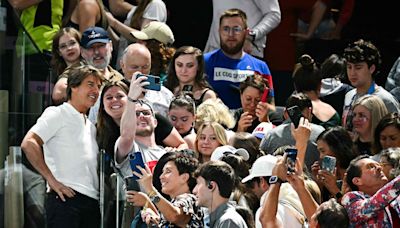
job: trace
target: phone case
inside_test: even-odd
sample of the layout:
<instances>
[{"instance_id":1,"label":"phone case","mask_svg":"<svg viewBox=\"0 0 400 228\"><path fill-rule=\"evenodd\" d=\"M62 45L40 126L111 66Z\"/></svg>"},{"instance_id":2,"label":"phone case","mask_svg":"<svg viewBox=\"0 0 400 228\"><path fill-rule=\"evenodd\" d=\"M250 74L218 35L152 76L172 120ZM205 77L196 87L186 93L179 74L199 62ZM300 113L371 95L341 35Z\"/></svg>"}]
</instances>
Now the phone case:
<instances>
[{"instance_id":1,"label":"phone case","mask_svg":"<svg viewBox=\"0 0 400 228\"><path fill-rule=\"evenodd\" d=\"M300 118L303 117L303 116L299 107L297 106L292 106L287 109L288 114L291 120L294 124L295 128L299 128L298 127L300 121Z\"/></svg>"},{"instance_id":2,"label":"phone case","mask_svg":"<svg viewBox=\"0 0 400 228\"><path fill-rule=\"evenodd\" d=\"M135 152L134 154L130 154L130 164L132 171L136 171L137 173L141 173L141 171L136 167L139 166L145 168L144 162L143 159L141 152ZM132 176L134 180L137 180L139 178L135 175Z\"/></svg>"},{"instance_id":3,"label":"phone case","mask_svg":"<svg viewBox=\"0 0 400 228\"><path fill-rule=\"evenodd\" d=\"M148 77L147 78L147 80L150 84L146 86L144 86L144 88L149 90L160 91L161 89L161 85L160 78L159 76L147 75L142 74L138 74L137 77L144 76Z\"/></svg>"},{"instance_id":4,"label":"phone case","mask_svg":"<svg viewBox=\"0 0 400 228\"><path fill-rule=\"evenodd\" d=\"M137 179L134 178L134 175L130 177L126 177L125 180L124 178L126 186L126 190L140 191L140 186L137 180Z\"/></svg>"}]
</instances>

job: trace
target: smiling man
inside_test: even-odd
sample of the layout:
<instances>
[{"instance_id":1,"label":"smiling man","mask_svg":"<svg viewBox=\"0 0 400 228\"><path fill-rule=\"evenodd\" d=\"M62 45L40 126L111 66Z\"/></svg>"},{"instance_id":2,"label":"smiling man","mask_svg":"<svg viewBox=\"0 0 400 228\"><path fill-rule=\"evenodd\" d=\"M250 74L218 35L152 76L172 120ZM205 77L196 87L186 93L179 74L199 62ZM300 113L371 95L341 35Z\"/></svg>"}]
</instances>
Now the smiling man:
<instances>
[{"instance_id":1,"label":"smiling man","mask_svg":"<svg viewBox=\"0 0 400 228\"><path fill-rule=\"evenodd\" d=\"M264 75L268 80L270 85L270 89L273 89L272 78L268 67L266 63L244 52L244 46L249 30L247 24L247 16L241 9L231 9L224 12L220 18L219 32L221 48L205 54L204 58L206 66L206 73L208 76L208 81L223 102L231 109L236 109L241 107L240 100L239 84L246 79L247 76L254 75L255 71L256 71ZM273 92L271 92L272 98L272 103L274 103L273 98Z\"/></svg>"},{"instance_id":2,"label":"smiling man","mask_svg":"<svg viewBox=\"0 0 400 228\"><path fill-rule=\"evenodd\" d=\"M352 191L344 195L342 199L342 204L347 211L350 221L350 227L397 227L396 225L400 224L400 176L397 177L389 182L382 169L381 165L366 155L362 155L352 160L346 172L347 174L346 182Z\"/></svg>"},{"instance_id":3,"label":"smiling man","mask_svg":"<svg viewBox=\"0 0 400 228\"><path fill-rule=\"evenodd\" d=\"M386 106L389 112L399 112L400 110L398 101L387 91L382 87L377 85L374 80L378 73L381 62L379 50L370 42L361 39L350 44L344 51L344 57L347 62L347 75L349 80L354 88L345 95L344 108L343 107L342 122L343 126L350 130L351 130L351 113L352 107L355 101L362 96L369 94L375 95L382 99Z\"/></svg>"},{"instance_id":4,"label":"smiling man","mask_svg":"<svg viewBox=\"0 0 400 228\"><path fill-rule=\"evenodd\" d=\"M29 131L23 140L21 146L31 164L45 179L48 187L46 201L46 211L48 227L99 227L100 223L99 196L99 186L97 168L98 146L96 140L96 128L86 116L87 110L96 103L103 78L101 72L92 66L84 65L71 70L71 74L68 79L67 92L68 101L57 107L52 106L46 109L36 123Z\"/></svg>"}]
</instances>

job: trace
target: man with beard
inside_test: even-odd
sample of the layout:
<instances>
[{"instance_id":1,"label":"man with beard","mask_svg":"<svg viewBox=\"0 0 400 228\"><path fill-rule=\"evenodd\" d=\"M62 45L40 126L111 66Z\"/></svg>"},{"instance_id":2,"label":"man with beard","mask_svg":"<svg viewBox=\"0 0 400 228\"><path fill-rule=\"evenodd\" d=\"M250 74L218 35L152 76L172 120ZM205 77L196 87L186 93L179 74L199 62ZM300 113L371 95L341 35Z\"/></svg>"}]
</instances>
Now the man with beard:
<instances>
[{"instance_id":1,"label":"man with beard","mask_svg":"<svg viewBox=\"0 0 400 228\"><path fill-rule=\"evenodd\" d=\"M240 93L238 88L240 83L245 80L247 76L252 75L256 71L264 75L268 79L271 86L270 91L273 98L273 87L272 78L268 67L266 63L244 52L244 44L249 30L247 26L247 16L241 9L231 9L224 12L220 19L220 25L219 29L220 43L221 48L205 54L204 56L206 67L206 72L208 76L208 81L223 102L231 109L236 109L241 107L240 100Z\"/></svg>"},{"instance_id":2,"label":"man with beard","mask_svg":"<svg viewBox=\"0 0 400 228\"><path fill-rule=\"evenodd\" d=\"M136 79L137 75L141 72L135 72L133 75L128 94L128 100L120 122L120 135L115 144L115 150L114 157L116 166L127 180L132 176L132 169L130 165L130 159L138 156L136 152L140 153L144 163L152 170L153 170L161 156L167 152L164 149L156 144L155 135L154 131L158 123L153 109L150 103L141 99L142 93L146 91L143 87L150 84L146 80L147 76L141 76ZM124 207L122 227L128 227L139 210L142 205L135 201ZM138 188L138 183L135 184Z\"/></svg>"},{"instance_id":3,"label":"man with beard","mask_svg":"<svg viewBox=\"0 0 400 228\"><path fill-rule=\"evenodd\" d=\"M98 146L96 140L96 127L87 119L86 114L90 107L94 105L98 97L103 78L101 72L92 66L85 65L72 69L68 79L67 92L68 101L57 107L53 106L47 108L26 135L21 146L31 164L46 180L48 188L46 200L47 227L100 227L99 195L99 179L97 171Z\"/></svg>"},{"instance_id":4,"label":"man with beard","mask_svg":"<svg viewBox=\"0 0 400 228\"><path fill-rule=\"evenodd\" d=\"M142 87L150 84L146 80L147 76L141 76L136 79L131 81L131 82L128 94L128 102L121 118L120 128L121 136L116 140L115 157L116 166L121 168L122 173L126 176L132 176L132 171L129 162L129 155L139 151L142 155L144 163L152 170L158 160L165 152L165 150L156 144L154 131L157 124L157 119L155 118L155 114L151 104L144 100L139 99L146 90ZM139 72L134 73L132 78L136 78Z\"/></svg>"},{"instance_id":5,"label":"man with beard","mask_svg":"<svg viewBox=\"0 0 400 228\"><path fill-rule=\"evenodd\" d=\"M119 72L115 70L109 65L111 60L113 47L112 42L106 30L100 27L90 27L83 32L81 42L81 54L84 59L88 64L93 66L100 70L103 74L105 80L110 82L115 81L122 80L123 76ZM99 107L99 101L97 101L95 105L90 109L89 118L93 123L97 123L97 115Z\"/></svg>"}]
</instances>

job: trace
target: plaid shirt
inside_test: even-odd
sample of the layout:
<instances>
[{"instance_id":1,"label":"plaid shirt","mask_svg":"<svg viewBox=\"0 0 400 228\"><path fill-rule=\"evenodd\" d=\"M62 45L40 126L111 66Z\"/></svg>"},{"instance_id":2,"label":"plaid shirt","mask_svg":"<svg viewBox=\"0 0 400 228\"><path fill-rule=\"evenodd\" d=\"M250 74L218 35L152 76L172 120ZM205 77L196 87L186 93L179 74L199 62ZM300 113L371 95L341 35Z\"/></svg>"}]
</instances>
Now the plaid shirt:
<instances>
[{"instance_id":1,"label":"plaid shirt","mask_svg":"<svg viewBox=\"0 0 400 228\"><path fill-rule=\"evenodd\" d=\"M350 221L350 227L392 227L392 221L389 209L389 205L395 209L397 213L397 216L400 216L400 175L393 180L388 183L372 196L370 196L362 192L358 191L353 191L346 194L342 199L342 205L346 208Z\"/></svg>"}]
</instances>

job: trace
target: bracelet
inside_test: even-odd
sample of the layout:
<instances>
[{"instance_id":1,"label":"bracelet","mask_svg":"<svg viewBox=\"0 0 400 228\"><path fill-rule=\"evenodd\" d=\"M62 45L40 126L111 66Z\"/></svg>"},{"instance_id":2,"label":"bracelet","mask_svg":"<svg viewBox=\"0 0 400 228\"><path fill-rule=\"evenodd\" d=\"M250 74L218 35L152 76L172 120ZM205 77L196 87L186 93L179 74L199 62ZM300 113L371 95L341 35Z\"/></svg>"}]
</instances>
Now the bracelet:
<instances>
[{"instance_id":1,"label":"bracelet","mask_svg":"<svg viewBox=\"0 0 400 228\"><path fill-rule=\"evenodd\" d=\"M135 103L139 102L139 100L132 99L131 97L127 96L128 101Z\"/></svg>"},{"instance_id":2,"label":"bracelet","mask_svg":"<svg viewBox=\"0 0 400 228\"><path fill-rule=\"evenodd\" d=\"M150 198L151 197L157 195L157 192L153 190L147 194Z\"/></svg>"}]
</instances>

